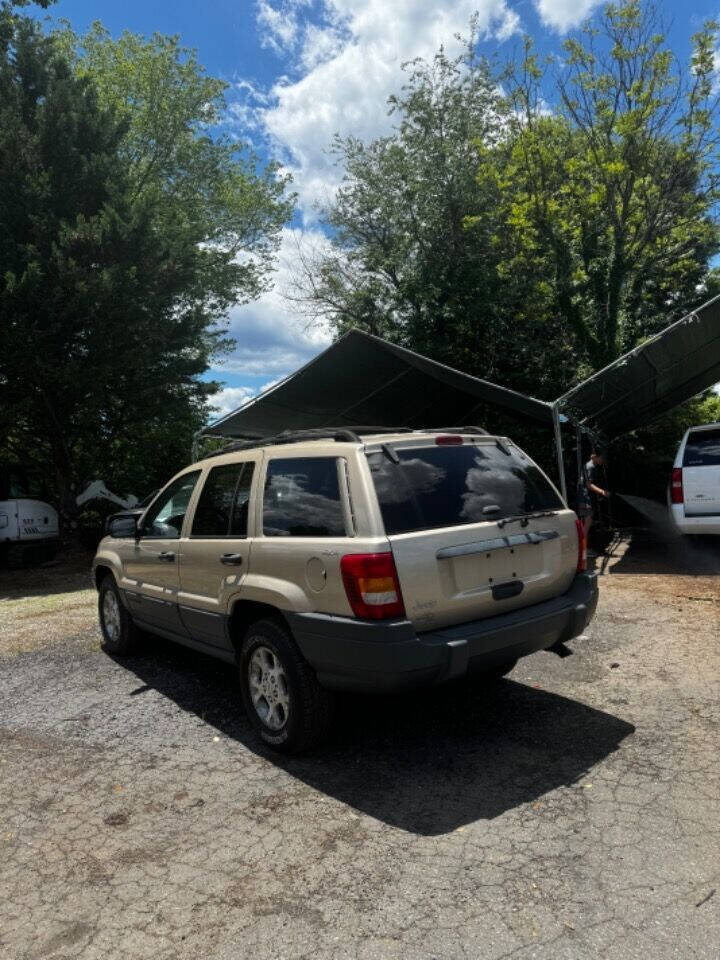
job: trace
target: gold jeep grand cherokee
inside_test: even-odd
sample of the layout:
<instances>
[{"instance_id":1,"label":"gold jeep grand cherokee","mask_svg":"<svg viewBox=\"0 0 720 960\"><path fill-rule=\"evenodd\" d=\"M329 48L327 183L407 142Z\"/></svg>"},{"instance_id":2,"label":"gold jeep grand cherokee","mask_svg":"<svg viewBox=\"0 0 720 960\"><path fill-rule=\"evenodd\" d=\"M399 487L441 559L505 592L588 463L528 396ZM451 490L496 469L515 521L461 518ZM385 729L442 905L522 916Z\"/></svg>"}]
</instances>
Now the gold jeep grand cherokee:
<instances>
[{"instance_id":1,"label":"gold jeep grand cherokee","mask_svg":"<svg viewBox=\"0 0 720 960\"><path fill-rule=\"evenodd\" d=\"M584 631L597 603L596 577L587 572L582 527L542 470L510 440L472 427L417 431L344 428L288 433L260 441L237 443L181 471L139 515L115 516L93 562L101 626L107 651L119 656L134 652L144 629L239 665L241 692L250 721L265 742L284 751L300 751L317 741L327 728L333 690L390 691L454 680L476 671L502 677L520 657L548 647L564 653L563 643Z\"/></svg>"}]
</instances>

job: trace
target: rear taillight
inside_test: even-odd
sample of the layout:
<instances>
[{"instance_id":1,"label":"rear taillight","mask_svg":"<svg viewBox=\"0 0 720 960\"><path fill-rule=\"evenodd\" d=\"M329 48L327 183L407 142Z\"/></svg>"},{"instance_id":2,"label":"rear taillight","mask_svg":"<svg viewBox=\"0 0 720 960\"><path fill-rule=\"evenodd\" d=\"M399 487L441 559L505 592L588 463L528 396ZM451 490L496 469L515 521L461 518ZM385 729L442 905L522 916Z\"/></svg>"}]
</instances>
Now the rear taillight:
<instances>
[{"instance_id":1,"label":"rear taillight","mask_svg":"<svg viewBox=\"0 0 720 960\"><path fill-rule=\"evenodd\" d=\"M354 614L358 617L369 619L385 619L404 616L405 610L392 552L367 554L350 554L342 557L340 566L347 597Z\"/></svg>"},{"instance_id":2,"label":"rear taillight","mask_svg":"<svg viewBox=\"0 0 720 960\"><path fill-rule=\"evenodd\" d=\"M671 494L671 502L674 504L682 504L684 499L683 490L683 481L682 468L673 468L670 488Z\"/></svg>"},{"instance_id":3,"label":"rear taillight","mask_svg":"<svg viewBox=\"0 0 720 960\"><path fill-rule=\"evenodd\" d=\"M463 443L463 438L461 435L453 434L449 434L445 435L439 435L435 437L435 445L454 445Z\"/></svg>"},{"instance_id":4,"label":"rear taillight","mask_svg":"<svg viewBox=\"0 0 720 960\"><path fill-rule=\"evenodd\" d=\"M579 518L575 518L578 542L577 572L585 572L587 569L587 541L583 523Z\"/></svg>"}]
</instances>

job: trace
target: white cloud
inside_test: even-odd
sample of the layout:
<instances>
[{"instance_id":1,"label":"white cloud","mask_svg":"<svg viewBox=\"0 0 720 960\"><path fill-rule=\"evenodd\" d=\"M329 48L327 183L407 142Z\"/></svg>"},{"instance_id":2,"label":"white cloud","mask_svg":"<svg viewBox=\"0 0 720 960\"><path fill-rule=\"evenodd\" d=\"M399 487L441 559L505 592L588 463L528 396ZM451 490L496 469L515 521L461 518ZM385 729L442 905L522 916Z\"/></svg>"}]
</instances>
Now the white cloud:
<instances>
[{"instance_id":1,"label":"white cloud","mask_svg":"<svg viewBox=\"0 0 720 960\"><path fill-rule=\"evenodd\" d=\"M274 286L256 301L236 307L230 313L230 334L237 342L234 353L215 368L219 372L228 371L249 376L264 376L275 381L281 379L307 362L330 344L330 332L324 327L312 324L283 296L291 289L298 266L301 249L308 249L328 243L326 237L320 232L287 228L283 231Z\"/></svg>"},{"instance_id":2,"label":"white cloud","mask_svg":"<svg viewBox=\"0 0 720 960\"><path fill-rule=\"evenodd\" d=\"M544 24L551 27L561 33L565 32L584 21L601 0L534 0L540 18Z\"/></svg>"},{"instance_id":3,"label":"white cloud","mask_svg":"<svg viewBox=\"0 0 720 960\"><path fill-rule=\"evenodd\" d=\"M225 416L237 408L247 400L253 396L254 392L251 388L243 386L236 387L226 387L213 396L211 400L213 411L211 420L217 419Z\"/></svg>"},{"instance_id":4,"label":"white cloud","mask_svg":"<svg viewBox=\"0 0 720 960\"><path fill-rule=\"evenodd\" d=\"M432 3L400 0L256 0L257 22L262 44L278 54L284 76L269 90L260 90L245 80L236 85L237 100L230 109L230 122L234 120L241 136L265 134L278 158L292 174L306 231L285 229L274 288L257 301L234 309L230 316L231 335L237 340L236 350L217 370L279 380L311 359L331 342L328 329L309 327L301 311L282 296L292 282L298 242L316 244L328 243L317 225L315 205L329 202L343 174L328 151L336 133L369 140L388 131L394 120L388 116L387 98L405 82L401 64L416 57L431 58L442 44L451 57L460 52L462 45L456 34L468 35L471 17L477 12L477 27L482 37L504 40L519 29L519 18L505 0L436 0Z\"/></svg>"},{"instance_id":5,"label":"white cloud","mask_svg":"<svg viewBox=\"0 0 720 960\"><path fill-rule=\"evenodd\" d=\"M295 48L297 42L299 29L297 14L298 8L306 5L305 0L283 0L283 2L273 4L267 0L257 0L257 22L260 29L261 44L265 47L269 47L279 54L290 52Z\"/></svg>"},{"instance_id":6,"label":"white cloud","mask_svg":"<svg viewBox=\"0 0 720 960\"><path fill-rule=\"evenodd\" d=\"M267 391L278 384L283 381L284 377L279 377L271 380L261 386L259 393L263 393Z\"/></svg>"},{"instance_id":7,"label":"white cloud","mask_svg":"<svg viewBox=\"0 0 720 960\"><path fill-rule=\"evenodd\" d=\"M301 64L306 71L310 71L328 60L332 59L340 54L343 44L343 34L341 30L331 25L321 27L311 23L306 29L301 55Z\"/></svg>"},{"instance_id":8,"label":"white cloud","mask_svg":"<svg viewBox=\"0 0 720 960\"><path fill-rule=\"evenodd\" d=\"M322 0L322 22L317 22L317 8L312 22L300 15L299 7L262 0L263 23L267 22L266 8L293 14L294 32L288 51L297 51L298 78L277 82L272 91L276 103L264 111L265 127L292 175L306 223L313 223L313 205L326 203L330 199L342 175L328 149L335 134L352 135L368 140L389 131L393 121L388 115L387 98L403 84L401 64L416 57L431 58L442 44L450 56L462 49L457 33L468 35L470 19L477 12L480 35L504 40L519 28L519 16L502 0L438 0L432 4L406 0Z\"/></svg>"}]
</instances>

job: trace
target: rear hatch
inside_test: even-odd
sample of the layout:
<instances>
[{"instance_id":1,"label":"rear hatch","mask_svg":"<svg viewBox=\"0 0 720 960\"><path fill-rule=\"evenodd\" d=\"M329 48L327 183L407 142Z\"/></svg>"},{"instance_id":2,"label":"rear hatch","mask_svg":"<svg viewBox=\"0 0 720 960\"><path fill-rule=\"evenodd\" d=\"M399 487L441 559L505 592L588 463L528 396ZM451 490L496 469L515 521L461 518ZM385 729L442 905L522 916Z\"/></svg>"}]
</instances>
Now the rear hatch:
<instances>
[{"instance_id":1,"label":"rear hatch","mask_svg":"<svg viewBox=\"0 0 720 960\"><path fill-rule=\"evenodd\" d=\"M574 513L565 507L557 491L534 462L509 440L484 437L423 438L404 440L367 453L385 529L394 556L407 615L418 631L479 619L550 599L567 591L576 572L578 544Z\"/></svg>"},{"instance_id":2,"label":"rear hatch","mask_svg":"<svg viewBox=\"0 0 720 960\"><path fill-rule=\"evenodd\" d=\"M686 516L720 515L720 426L707 429L691 430L688 436L683 457L683 494Z\"/></svg>"}]
</instances>

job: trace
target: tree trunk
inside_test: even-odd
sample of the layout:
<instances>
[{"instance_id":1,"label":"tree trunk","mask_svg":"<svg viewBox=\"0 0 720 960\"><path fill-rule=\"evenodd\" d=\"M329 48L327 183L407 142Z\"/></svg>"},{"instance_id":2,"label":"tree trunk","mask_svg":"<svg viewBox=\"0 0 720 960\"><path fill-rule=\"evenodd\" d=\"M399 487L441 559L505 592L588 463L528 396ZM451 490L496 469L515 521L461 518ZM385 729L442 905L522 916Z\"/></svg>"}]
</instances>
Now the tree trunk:
<instances>
[{"instance_id":1,"label":"tree trunk","mask_svg":"<svg viewBox=\"0 0 720 960\"><path fill-rule=\"evenodd\" d=\"M616 239L614 252L608 273L608 282L606 308L603 319L602 340L604 365L610 363L619 356L618 332L618 320L622 299L622 294L626 273L624 254L622 250L622 239Z\"/></svg>"}]
</instances>

